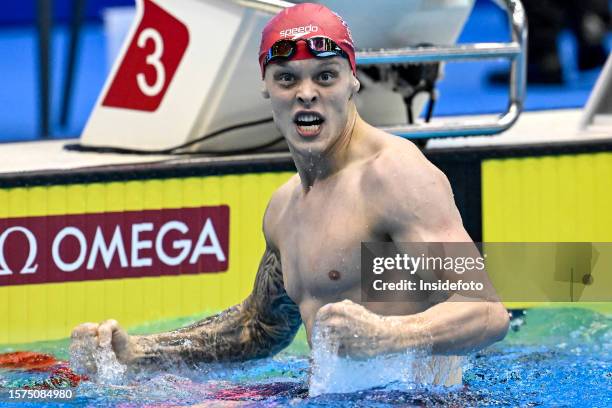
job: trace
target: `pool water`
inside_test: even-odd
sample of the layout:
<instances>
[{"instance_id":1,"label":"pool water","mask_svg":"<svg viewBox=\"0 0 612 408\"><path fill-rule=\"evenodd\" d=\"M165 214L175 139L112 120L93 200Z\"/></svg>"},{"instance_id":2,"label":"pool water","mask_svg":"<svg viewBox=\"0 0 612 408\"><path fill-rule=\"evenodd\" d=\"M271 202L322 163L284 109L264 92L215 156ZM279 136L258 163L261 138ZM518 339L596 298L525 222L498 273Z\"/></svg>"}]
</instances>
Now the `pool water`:
<instances>
[{"instance_id":1,"label":"pool water","mask_svg":"<svg viewBox=\"0 0 612 408\"><path fill-rule=\"evenodd\" d=\"M505 340L467 358L464 367L463 385L449 389L396 382L357 392L328 394L309 398L308 392L310 356L303 331L289 348L273 358L259 361L227 365L204 365L194 370L184 370L172 373L158 373L149 377L126 380L107 378L106 384L84 381L75 389L77 396L74 400L61 404L57 403L29 404L33 406L72 406L76 405L122 407L158 406L165 407L180 405L265 407L274 406L323 407L366 406L370 407L415 406L570 406L612 407L612 316L585 309L571 308L530 309L518 331L511 330ZM29 373L0 370L0 388L17 388L45 378L45 373ZM53 354L59 358L67 358L67 341L32 344L29 348ZM337 379L339 386L358 380L348 375ZM183 325L185 319L161 325ZM146 327L141 330L161 329L161 327ZM5 347L0 352L13 351ZM20 403L13 406L24 406L28 404ZM0 402L3 407L11 404Z\"/></svg>"}]
</instances>

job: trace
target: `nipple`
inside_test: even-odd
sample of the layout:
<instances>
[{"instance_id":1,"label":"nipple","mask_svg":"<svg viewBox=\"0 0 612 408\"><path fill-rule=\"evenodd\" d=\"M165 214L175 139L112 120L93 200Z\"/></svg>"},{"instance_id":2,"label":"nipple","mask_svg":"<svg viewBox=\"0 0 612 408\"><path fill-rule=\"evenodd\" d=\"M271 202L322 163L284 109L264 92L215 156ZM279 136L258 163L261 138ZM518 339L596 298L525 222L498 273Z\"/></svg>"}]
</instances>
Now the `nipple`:
<instances>
[{"instance_id":1,"label":"nipple","mask_svg":"<svg viewBox=\"0 0 612 408\"><path fill-rule=\"evenodd\" d=\"M339 280L341 277L341 275L339 271L335 270L331 270L328 274L330 280L335 281Z\"/></svg>"}]
</instances>

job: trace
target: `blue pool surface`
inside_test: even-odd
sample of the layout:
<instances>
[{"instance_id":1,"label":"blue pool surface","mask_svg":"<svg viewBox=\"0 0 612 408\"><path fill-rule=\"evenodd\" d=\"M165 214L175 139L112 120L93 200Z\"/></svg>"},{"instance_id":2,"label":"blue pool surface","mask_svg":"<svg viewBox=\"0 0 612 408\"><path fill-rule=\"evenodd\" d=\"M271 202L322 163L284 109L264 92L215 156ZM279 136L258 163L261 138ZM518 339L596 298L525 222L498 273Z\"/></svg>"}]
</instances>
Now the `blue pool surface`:
<instances>
[{"instance_id":1,"label":"blue pool surface","mask_svg":"<svg viewBox=\"0 0 612 408\"><path fill-rule=\"evenodd\" d=\"M448 389L405 384L398 390L397 384L346 394L327 394L312 398L308 396L309 354L302 332L290 347L274 358L240 364L226 365L204 365L196 370L159 373L144 378L121 381L114 385L103 385L85 381L76 388L77 398L67 403L37 403L29 406L51 406L166 407L180 405L262 407L278 406L315 407L343 407L480 406L503 407L512 406L612 407L612 316L578 308L559 308L554 309L534 309L527 312L525 322L518 331L511 331L505 340L469 357L465 365L463 385ZM20 372L0 371L0 386L16 388L40 379L45 374L31 374ZM37 345L40 351L50 352L62 358L67 358L66 341ZM3 406L26 406L26 404L1 404ZM336 379L350 382L351 378Z\"/></svg>"}]
</instances>

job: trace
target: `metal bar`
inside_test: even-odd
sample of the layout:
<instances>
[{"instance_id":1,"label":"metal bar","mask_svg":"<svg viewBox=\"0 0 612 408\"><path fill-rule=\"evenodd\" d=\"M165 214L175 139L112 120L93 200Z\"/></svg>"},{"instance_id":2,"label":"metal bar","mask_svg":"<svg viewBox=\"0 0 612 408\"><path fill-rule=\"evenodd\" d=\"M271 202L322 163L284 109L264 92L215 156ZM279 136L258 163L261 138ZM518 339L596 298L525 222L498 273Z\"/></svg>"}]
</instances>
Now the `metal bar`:
<instances>
[{"instance_id":1,"label":"metal bar","mask_svg":"<svg viewBox=\"0 0 612 408\"><path fill-rule=\"evenodd\" d=\"M276 14L284 8L292 6L296 4L285 1L279 0L232 0L241 6L257 10L273 14Z\"/></svg>"},{"instance_id":2,"label":"metal bar","mask_svg":"<svg viewBox=\"0 0 612 408\"><path fill-rule=\"evenodd\" d=\"M517 58L521 53L520 43L483 43L466 45L408 48L373 51L361 51L356 53L357 64L364 65L406 63L415 63L445 61L472 60L479 59L498 59L500 58L511 59Z\"/></svg>"},{"instance_id":3,"label":"metal bar","mask_svg":"<svg viewBox=\"0 0 612 408\"><path fill-rule=\"evenodd\" d=\"M38 41L39 63L39 133L41 138L48 138L50 134L50 126L49 122L50 110L50 58L52 15L52 0L37 0L37 21Z\"/></svg>"},{"instance_id":4,"label":"metal bar","mask_svg":"<svg viewBox=\"0 0 612 408\"><path fill-rule=\"evenodd\" d=\"M584 109L579 125L579 129L584 130L593 123L595 116L599 114L606 113L605 110L606 106L612 106L612 54L610 54L604 67L602 70Z\"/></svg>"},{"instance_id":5,"label":"metal bar","mask_svg":"<svg viewBox=\"0 0 612 408\"><path fill-rule=\"evenodd\" d=\"M381 127L381 130L403 137L413 139L423 139L445 137L460 137L480 135L492 135L497 134L509 128L518 118L520 114L520 110L517 104L511 104L507 112L499 117L496 121L487 122L479 121L469 121L455 122L447 121L439 123L429 123L421 125L403 125L397 126Z\"/></svg>"},{"instance_id":6,"label":"metal bar","mask_svg":"<svg viewBox=\"0 0 612 408\"><path fill-rule=\"evenodd\" d=\"M455 123L449 122L394 126L381 128L384 130L402 137L420 139L425 138L491 135L500 133L510 128L518 119L522 111L526 92L527 27L524 9L520 0L502 0L508 16L511 31L512 43L506 44L476 44L454 47L436 47L416 49L412 53L404 54L411 58L411 62L438 61L458 60L476 56L479 52L478 47L484 46L482 51L483 55L479 55L478 58L507 58L512 60L509 88L509 101L507 110L495 120L485 122L474 120ZM439 51L440 58L434 58L434 54ZM400 50L392 50L393 54L400 53ZM391 63L397 63L396 59Z\"/></svg>"},{"instance_id":7,"label":"metal bar","mask_svg":"<svg viewBox=\"0 0 612 408\"><path fill-rule=\"evenodd\" d=\"M522 51L520 56L513 60L510 75L510 99L511 103L516 103L522 112L526 91L527 43L528 31L527 22L524 8L520 0L504 0L511 30L512 40L520 44Z\"/></svg>"},{"instance_id":8,"label":"metal bar","mask_svg":"<svg viewBox=\"0 0 612 408\"><path fill-rule=\"evenodd\" d=\"M66 126L68 121L68 117L73 87L75 69L80 37L80 31L83 19L86 0L73 0L71 27L70 30L70 44L69 48L68 61L66 65L62 98L61 102L60 121L60 126Z\"/></svg>"}]
</instances>

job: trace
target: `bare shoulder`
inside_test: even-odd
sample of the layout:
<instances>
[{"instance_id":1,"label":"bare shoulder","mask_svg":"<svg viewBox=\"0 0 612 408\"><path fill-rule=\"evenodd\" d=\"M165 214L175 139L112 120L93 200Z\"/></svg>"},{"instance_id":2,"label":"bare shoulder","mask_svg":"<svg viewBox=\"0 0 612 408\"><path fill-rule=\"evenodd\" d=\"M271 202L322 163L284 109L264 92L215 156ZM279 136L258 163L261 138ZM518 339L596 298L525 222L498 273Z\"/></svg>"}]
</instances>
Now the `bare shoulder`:
<instances>
[{"instance_id":1,"label":"bare shoulder","mask_svg":"<svg viewBox=\"0 0 612 408\"><path fill-rule=\"evenodd\" d=\"M373 213L377 215L377 225L386 233L395 238L405 241L455 240L454 236L464 235L460 216L455 204L451 186L443 172L430 162L412 142L388 134L377 156L369 162L363 174L364 184L362 190L368 193L368 202ZM452 231L452 237L446 231Z\"/></svg>"},{"instance_id":2,"label":"bare shoulder","mask_svg":"<svg viewBox=\"0 0 612 408\"><path fill-rule=\"evenodd\" d=\"M275 191L270 199L265 212L263 222L263 229L266 240L268 244L275 248L276 236L276 230L279 222L291 199L294 190L299 183L299 177L297 174L292 177Z\"/></svg>"},{"instance_id":3,"label":"bare shoulder","mask_svg":"<svg viewBox=\"0 0 612 408\"><path fill-rule=\"evenodd\" d=\"M376 185L378 189L398 199L408 199L412 201L427 197L427 194L438 192L444 194L451 193L450 185L444 173L428 160L416 145L410 141L387 133L383 141L383 147L375 158L370 164L371 168L368 171L370 182Z\"/></svg>"}]
</instances>

